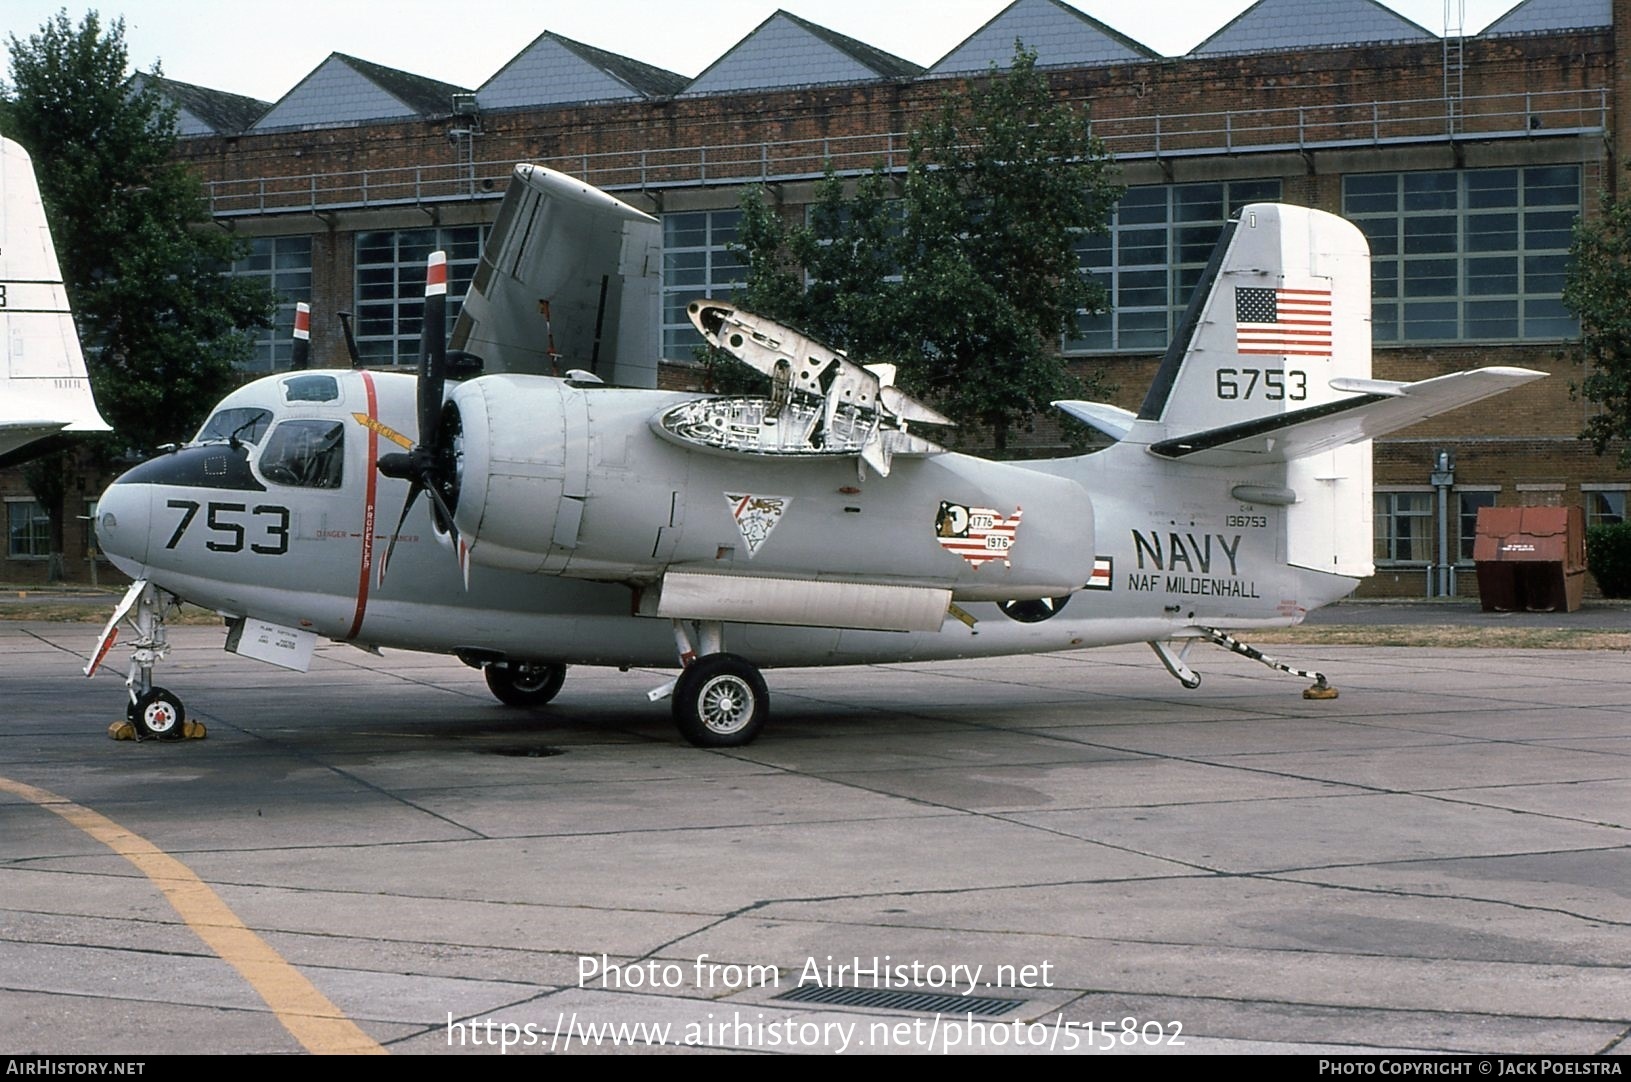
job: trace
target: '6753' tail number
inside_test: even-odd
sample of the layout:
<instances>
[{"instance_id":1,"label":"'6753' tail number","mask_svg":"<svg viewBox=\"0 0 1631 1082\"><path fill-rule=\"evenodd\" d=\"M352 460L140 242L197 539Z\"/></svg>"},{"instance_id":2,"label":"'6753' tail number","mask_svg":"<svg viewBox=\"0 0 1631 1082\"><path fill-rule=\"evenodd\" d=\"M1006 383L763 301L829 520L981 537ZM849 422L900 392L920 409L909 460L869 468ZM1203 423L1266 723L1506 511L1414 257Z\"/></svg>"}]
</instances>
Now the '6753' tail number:
<instances>
[{"instance_id":1,"label":"'6753' tail number","mask_svg":"<svg viewBox=\"0 0 1631 1082\"><path fill-rule=\"evenodd\" d=\"M1219 368L1216 375L1216 397L1225 400L1247 400L1258 398L1269 401L1302 401L1307 399L1307 372L1295 369Z\"/></svg>"}]
</instances>

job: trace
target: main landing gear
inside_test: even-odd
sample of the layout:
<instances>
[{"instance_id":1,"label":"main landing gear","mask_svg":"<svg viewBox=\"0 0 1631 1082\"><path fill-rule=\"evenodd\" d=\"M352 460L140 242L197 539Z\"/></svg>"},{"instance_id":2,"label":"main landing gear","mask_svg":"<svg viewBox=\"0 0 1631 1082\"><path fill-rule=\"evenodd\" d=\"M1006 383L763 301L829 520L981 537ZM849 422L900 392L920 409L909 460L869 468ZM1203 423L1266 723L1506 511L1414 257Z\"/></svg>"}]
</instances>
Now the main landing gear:
<instances>
[{"instance_id":1,"label":"main landing gear","mask_svg":"<svg viewBox=\"0 0 1631 1082\"><path fill-rule=\"evenodd\" d=\"M694 651L683 621L673 621L676 646L683 668L678 679L648 694L652 700L671 695L673 719L682 736L692 745L707 748L741 747L753 741L769 716L769 693L758 668L744 658L723 651L722 625L716 621L699 621L701 653Z\"/></svg>"},{"instance_id":2,"label":"main landing gear","mask_svg":"<svg viewBox=\"0 0 1631 1082\"><path fill-rule=\"evenodd\" d=\"M178 604L176 597L158 589L145 580L138 580L131 586L104 630L95 655L84 671L88 677L93 674L118 637L121 620L135 635L126 683L128 698L126 718L138 739L178 740L189 734L185 709L179 697L152 682L153 668L169 651L164 621L167 609ZM201 735L202 729L196 725L192 727Z\"/></svg>"},{"instance_id":3,"label":"main landing gear","mask_svg":"<svg viewBox=\"0 0 1631 1082\"><path fill-rule=\"evenodd\" d=\"M509 706L528 708L541 707L552 701L562 688L566 675L566 665L549 663L539 664L498 661L487 664L483 669L488 688L497 699Z\"/></svg>"},{"instance_id":4,"label":"main landing gear","mask_svg":"<svg viewBox=\"0 0 1631 1082\"><path fill-rule=\"evenodd\" d=\"M1206 641L1287 674L1315 681L1314 685L1304 690L1303 698L1313 700L1337 699L1339 690L1329 684L1325 675L1318 672L1298 669L1281 662L1242 642L1229 634L1213 628L1200 628L1198 637L1187 640L1175 654L1171 642L1153 642L1149 644L1167 670L1187 688L1194 689L1201 684L1201 676L1188 667L1185 661L1189 650L1196 642Z\"/></svg>"}]
</instances>

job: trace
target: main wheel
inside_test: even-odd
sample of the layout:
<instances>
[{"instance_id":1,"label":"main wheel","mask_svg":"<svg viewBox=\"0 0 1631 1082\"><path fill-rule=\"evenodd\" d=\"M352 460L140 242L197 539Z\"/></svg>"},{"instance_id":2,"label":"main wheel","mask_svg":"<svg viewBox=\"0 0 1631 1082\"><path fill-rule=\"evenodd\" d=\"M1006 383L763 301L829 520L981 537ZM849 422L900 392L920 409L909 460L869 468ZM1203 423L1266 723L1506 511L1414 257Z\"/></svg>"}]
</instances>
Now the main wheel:
<instances>
[{"instance_id":1,"label":"main wheel","mask_svg":"<svg viewBox=\"0 0 1631 1082\"><path fill-rule=\"evenodd\" d=\"M185 712L181 700L163 688L153 687L127 708L127 716L141 737L163 740L177 740L183 737L185 722Z\"/></svg>"},{"instance_id":2,"label":"main wheel","mask_svg":"<svg viewBox=\"0 0 1631 1082\"><path fill-rule=\"evenodd\" d=\"M566 666L558 664L525 664L506 662L496 662L485 666L484 673L489 688L496 698L507 705L518 707L540 707L550 702L560 691L566 675Z\"/></svg>"},{"instance_id":3,"label":"main wheel","mask_svg":"<svg viewBox=\"0 0 1631 1082\"><path fill-rule=\"evenodd\" d=\"M673 691L673 717L682 736L691 744L701 747L733 747L746 745L755 738L768 717L768 691L758 669L741 657L726 653L717 653L698 658L680 674Z\"/></svg>"}]
</instances>

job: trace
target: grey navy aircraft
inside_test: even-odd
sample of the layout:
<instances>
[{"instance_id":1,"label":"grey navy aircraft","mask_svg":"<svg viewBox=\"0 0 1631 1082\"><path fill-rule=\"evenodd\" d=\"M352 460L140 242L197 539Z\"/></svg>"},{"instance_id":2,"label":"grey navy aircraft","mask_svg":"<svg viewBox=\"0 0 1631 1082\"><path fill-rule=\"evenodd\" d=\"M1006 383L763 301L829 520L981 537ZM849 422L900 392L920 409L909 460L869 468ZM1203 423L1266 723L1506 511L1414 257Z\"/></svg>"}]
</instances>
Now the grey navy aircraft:
<instances>
[{"instance_id":1,"label":"grey navy aircraft","mask_svg":"<svg viewBox=\"0 0 1631 1082\"><path fill-rule=\"evenodd\" d=\"M12 465L52 449L70 434L110 430L96 408L30 156L18 143L0 137L0 297L0 340L6 352L0 363L0 466Z\"/></svg>"},{"instance_id":2,"label":"grey navy aircraft","mask_svg":"<svg viewBox=\"0 0 1631 1082\"><path fill-rule=\"evenodd\" d=\"M133 580L85 671L93 674L123 628L133 634L127 715L143 736L179 736L185 708L151 676L167 650L164 617L178 598L221 613L228 650L303 671L318 640L452 654L478 668L503 703L536 708L557 695L569 665L679 668L650 698L669 697L680 734L700 747L747 744L769 716L764 668L966 658L1144 642L1185 686L1201 682L1184 657L1194 643L1212 642L1317 681L1306 695L1330 696L1325 678L1269 660L1228 633L1298 624L1309 611L1347 596L1371 570L1371 438L1539 378L1529 369L1487 368L1408 383L1371 379L1369 251L1360 230L1331 214L1283 204L1247 205L1226 228L1139 411L1071 400L1057 405L1114 440L1097 452L1043 461L997 462L942 450L918 429L947 419L893 387L892 375L724 301L695 300L687 315L706 340L770 378L766 396L716 396L655 389L660 224L602 191L538 166L518 165L450 342L445 333L446 262L430 258L418 373L307 368L301 338L294 370L249 383L223 400L191 442L129 470L101 496L96 527L102 550Z\"/></svg>"}]
</instances>

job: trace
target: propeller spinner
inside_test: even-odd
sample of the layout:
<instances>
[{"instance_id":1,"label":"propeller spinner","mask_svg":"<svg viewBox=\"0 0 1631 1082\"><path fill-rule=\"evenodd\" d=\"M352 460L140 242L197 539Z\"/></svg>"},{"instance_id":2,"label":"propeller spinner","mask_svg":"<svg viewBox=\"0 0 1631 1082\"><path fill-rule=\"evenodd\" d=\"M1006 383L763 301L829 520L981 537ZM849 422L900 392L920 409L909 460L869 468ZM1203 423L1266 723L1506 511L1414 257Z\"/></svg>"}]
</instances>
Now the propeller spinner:
<instances>
[{"instance_id":1,"label":"propeller spinner","mask_svg":"<svg viewBox=\"0 0 1631 1082\"><path fill-rule=\"evenodd\" d=\"M436 527L451 536L468 586L468 550L455 525L453 509L458 499L458 482L454 446L460 426L457 410L443 403L447 366L445 326L447 271L445 252L435 251L428 259L417 385L418 441L408 452L380 455L377 465L381 475L410 482L402 513L380 564L379 579L382 585L388 564L404 524L421 491L428 494Z\"/></svg>"}]
</instances>

